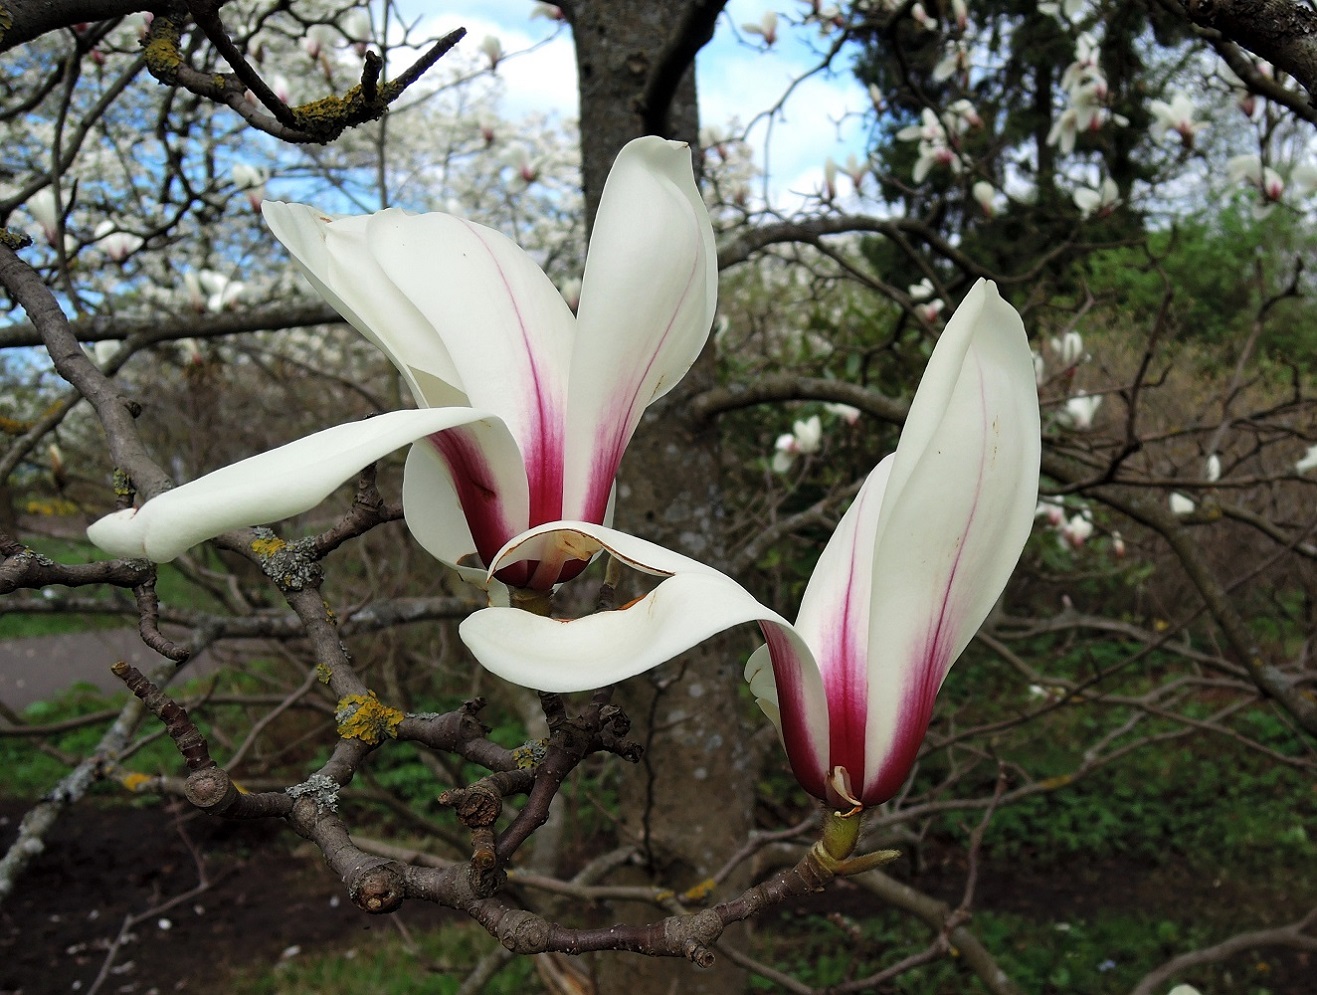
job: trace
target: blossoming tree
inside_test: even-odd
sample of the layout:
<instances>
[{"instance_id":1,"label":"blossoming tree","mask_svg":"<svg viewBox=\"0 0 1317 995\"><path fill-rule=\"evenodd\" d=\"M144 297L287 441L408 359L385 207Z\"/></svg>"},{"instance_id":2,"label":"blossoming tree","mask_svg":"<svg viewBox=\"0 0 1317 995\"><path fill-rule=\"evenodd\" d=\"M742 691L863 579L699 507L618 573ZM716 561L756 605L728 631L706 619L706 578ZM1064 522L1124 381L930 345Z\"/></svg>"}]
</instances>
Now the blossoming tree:
<instances>
[{"instance_id":1,"label":"blossoming tree","mask_svg":"<svg viewBox=\"0 0 1317 995\"><path fill-rule=\"evenodd\" d=\"M4 347L39 344L68 390L22 385L45 367L12 366L0 481L32 490L43 472L109 559L53 564L24 543L23 520L0 521L0 590L24 611L86 609L78 590L120 588L158 667L114 667L134 696L89 756L24 821L0 863L0 901L13 891L61 809L97 777L186 800L214 817L280 820L315 845L360 910L384 915L413 900L459 909L500 941L463 990L514 954L648 953L599 960L598 991L737 991L751 972L798 992L819 990L759 958L735 925L843 879L930 925L934 938L886 961L855 940L842 990L870 990L954 951L989 992L1023 990L967 924L985 834L998 810L1048 796L1142 748L1192 735L1246 741L1280 765L1311 773L1316 722L1307 654L1257 637L1267 610L1233 594L1261 575L1285 594L1309 591L1304 446L1316 433L1305 375L1286 398L1254 366L1263 334L1302 284L1259 269L1250 336L1194 421L1159 399L1171 280L1132 358L1124 341L1079 330L1105 304L1100 252L1145 237L1178 183L1231 184L1259 225L1278 210L1303 217L1315 172L1293 152L1312 120L1300 32L1258 35L1226 5L1160 4L1137 16L1096 4L805 4L742 28L766 59L795 31L819 40L822 65L854 51L882 144L868 163L823 166L821 195L785 218L745 193L745 143L698 131L693 57L717 30L735 30L720 3L578 0L533 11L573 31L579 75L581 201L571 187L561 142L509 138L484 87L514 57L497 39L415 38L390 3L172 3L146 13L130 0L25 5L10 13L0 45L29 82L5 99L15 129L0 208L8 219L0 280L23 315L0 332ZM293 784L247 785L244 747L221 750L162 687L206 646L251 634L298 647L299 685L273 713L322 693L334 721ZM424 859L363 838L345 810L369 763L409 744L426 752L458 843ZM442 712L412 706L380 635L401 622L458 622L464 670L520 712L528 739L515 749L491 739L476 698ZM564 883L552 841L567 784L602 760L641 762L620 774L612 848ZM963 834L964 899L954 911L883 869L949 811L982 820ZM1175 50L1212 49L1202 77L1240 104L1230 128L1179 89L1143 90L1131 55L1152 37ZM1128 556L1177 578L1145 595L1156 608L1084 610L1082 578ZM120 759L146 708L176 742L186 776L145 776ZM188 612L157 600L158 564L170 563L220 598L221 610ZM959 657L995 681L1020 701L936 700ZM1033 642L1062 631L1093 640L1118 630L1125 643L1072 669ZM1020 747L1082 709L1082 740L1059 771ZM1232 956L1230 939L1142 970L1131 990L1148 993L1188 968ZM789 770L798 788L756 829L757 776ZM1311 915L1247 934L1256 945L1314 948ZM525 896L521 884L615 905L603 919ZM1283 747L1253 743L1244 717L1267 713L1286 724ZM1213 551L1243 531L1269 545L1233 559ZM1024 550L1024 579L1000 601ZM1292 75L1265 72L1239 45ZM1148 680L1121 683L1146 658Z\"/></svg>"}]
</instances>

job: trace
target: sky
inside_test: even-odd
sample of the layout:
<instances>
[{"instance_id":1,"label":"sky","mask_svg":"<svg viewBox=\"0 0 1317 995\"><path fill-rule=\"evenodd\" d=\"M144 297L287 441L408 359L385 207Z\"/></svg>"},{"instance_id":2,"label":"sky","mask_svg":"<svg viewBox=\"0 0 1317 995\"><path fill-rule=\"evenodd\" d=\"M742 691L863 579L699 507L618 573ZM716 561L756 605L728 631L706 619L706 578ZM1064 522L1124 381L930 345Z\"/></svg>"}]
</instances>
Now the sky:
<instances>
[{"instance_id":1,"label":"sky","mask_svg":"<svg viewBox=\"0 0 1317 995\"><path fill-rule=\"evenodd\" d=\"M848 61L840 61L831 73L814 74L793 89L781 111L770 117L766 114L787 92L793 82L819 64L822 40L817 29L780 23L777 43L767 51L758 37L741 31L742 24L758 22L766 10L798 16L806 5L789 0L730 0L713 39L700 54L697 68L702 126L750 126L747 135L758 167L768 166L768 203L788 210L822 186L823 160L830 155L839 163L864 148L863 112L868 108L868 96L850 74ZM530 18L531 0L444 0L440 3L409 0L403 10L422 18L427 32L438 34L462 25L470 35L462 44L476 48L488 34L498 37L505 55L497 70L504 83L503 117L515 119L529 113L555 113L573 119L578 112L571 32L544 18Z\"/></svg>"}]
</instances>

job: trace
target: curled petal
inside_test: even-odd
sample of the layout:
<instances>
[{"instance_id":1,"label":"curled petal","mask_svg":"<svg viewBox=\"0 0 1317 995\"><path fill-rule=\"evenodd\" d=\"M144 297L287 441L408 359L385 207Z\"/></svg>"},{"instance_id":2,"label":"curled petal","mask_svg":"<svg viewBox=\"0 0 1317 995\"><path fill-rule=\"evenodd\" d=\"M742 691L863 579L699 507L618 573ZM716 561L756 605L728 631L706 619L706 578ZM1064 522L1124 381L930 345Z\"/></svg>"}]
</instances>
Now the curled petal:
<instances>
[{"instance_id":1,"label":"curled petal","mask_svg":"<svg viewBox=\"0 0 1317 995\"><path fill-rule=\"evenodd\" d=\"M536 528L513 540L490 565L493 572L521 559L543 560L555 551L584 563L603 549L639 570L666 577L653 591L629 606L572 620L557 620L510 608L486 608L467 618L460 627L461 638L485 668L514 683L544 691L565 692L592 689L626 679L662 663L716 633L742 622L765 620L785 627L787 623L718 571L652 543L588 522L559 522Z\"/></svg>"},{"instance_id":2,"label":"curled petal","mask_svg":"<svg viewBox=\"0 0 1317 995\"><path fill-rule=\"evenodd\" d=\"M231 529L276 521L311 509L366 466L418 438L459 425L494 419L490 414L466 407L399 411L331 428L218 470L151 499L139 508L111 513L89 527L88 538L99 547L117 556L143 557L166 563L196 544Z\"/></svg>"}]
</instances>

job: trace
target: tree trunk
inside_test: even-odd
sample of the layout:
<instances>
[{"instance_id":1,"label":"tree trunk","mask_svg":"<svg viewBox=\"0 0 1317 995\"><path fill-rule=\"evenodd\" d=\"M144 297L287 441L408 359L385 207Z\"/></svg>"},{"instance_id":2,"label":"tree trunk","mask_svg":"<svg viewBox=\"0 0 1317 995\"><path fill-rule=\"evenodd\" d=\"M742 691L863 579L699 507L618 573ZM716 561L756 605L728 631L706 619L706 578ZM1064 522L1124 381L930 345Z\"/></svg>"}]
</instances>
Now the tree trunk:
<instances>
[{"instance_id":1,"label":"tree trunk","mask_svg":"<svg viewBox=\"0 0 1317 995\"><path fill-rule=\"evenodd\" d=\"M668 665L619 689L617 700L633 720L633 737L644 743L647 753L638 770L625 770L621 798L624 834L640 843L646 859L636 878L681 892L712 876L744 840L751 826L754 776L740 717L741 657L725 651L726 641L713 640ZM666 136L697 146L698 117L693 64L686 68L669 108L644 108L642 98L649 76L688 4L683 0L579 0L569 6L576 44L581 104L582 167L588 219L592 222L604 180L619 149L629 140L652 131L657 120ZM694 424L686 414L690 398L714 385L713 350L708 348L680 385L648 412L624 460L619 480L617 526L716 566L724 560L719 444L713 428ZM745 988L744 974L723 957L708 971L683 961L608 954L599 960L600 991L644 995L735 993ZM618 918L654 918L655 909L617 907Z\"/></svg>"}]
</instances>

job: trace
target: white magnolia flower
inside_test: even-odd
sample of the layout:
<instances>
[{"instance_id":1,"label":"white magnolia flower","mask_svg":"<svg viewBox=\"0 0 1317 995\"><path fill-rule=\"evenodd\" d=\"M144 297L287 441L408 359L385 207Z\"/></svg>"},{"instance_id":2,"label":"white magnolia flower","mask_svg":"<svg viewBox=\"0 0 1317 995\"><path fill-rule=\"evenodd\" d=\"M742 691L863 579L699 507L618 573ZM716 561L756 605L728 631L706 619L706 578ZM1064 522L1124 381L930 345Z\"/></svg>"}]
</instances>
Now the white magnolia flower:
<instances>
[{"instance_id":1,"label":"white magnolia flower","mask_svg":"<svg viewBox=\"0 0 1317 995\"><path fill-rule=\"evenodd\" d=\"M759 22L746 23L742 25L742 30L747 33L762 37L765 47L772 47L777 39L778 16L776 12L769 10L764 13Z\"/></svg>"},{"instance_id":2,"label":"white magnolia flower","mask_svg":"<svg viewBox=\"0 0 1317 995\"><path fill-rule=\"evenodd\" d=\"M1121 203L1118 186L1112 178L1106 177L1098 190L1085 187L1077 188L1073 194L1074 203L1080 210L1082 218L1086 219L1094 215L1102 217L1108 214Z\"/></svg>"},{"instance_id":3,"label":"white magnolia flower","mask_svg":"<svg viewBox=\"0 0 1317 995\"><path fill-rule=\"evenodd\" d=\"M480 51L484 54L489 63L489 68L494 71L503 58L504 54L499 38L493 35L486 35L482 40L479 46Z\"/></svg>"},{"instance_id":4,"label":"white magnolia flower","mask_svg":"<svg viewBox=\"0 0 1317 995\"><path fill-rule=\"evenodd\" d=\"M432 556L481 578L500 547L527 528L564 517L599 523L610 518L614 477L627 443L648 404L671 390L699 354L711 327L716 298L716 255L711 224L694 181L690 152L686 145L649 136L629 143L618 155L603 191L585 269L578 316L573 316L556 287L527 254L502 234L456 216L387 210L370 216L333 219L307 206L266 202L265 218L319 293L394 363L421 409L396 411L329 429L170 490L141 506L104 517L88 531L93 542L116 555L170 560L198 542L232 528L275 521L309 510L372 462L411 443L403 481L403 506L410 532ZM534 563L519 562L498 573L500 582L544 592L583 568L569 549L552 548Z\"/></svg>"},{"instance_id":5,"label":"white magnolia flower","mask_svg":"<svg viewBox=\"0 0 1317 995\"><path fill-rule=\"evenodd\" d=\"M1207 458L1205 465L1205 473L1206 479L1210 482L1215 482L1219 480L1221 475L1221 462L1220 458L1216 453L1212 453Z\"/></svg>"},{"instance_id":6,"label":"white magnolia flower","mask_svg":"<svg viewBox=\"0 0 1317 995\"><path fill-rule=\"evenodd\" d=\"M997 192L991 183L982 180L975 183L972 188L972 195L985 215L990 218L996 214L998 197Z\"/></svg>"},{"instance_id":7,"label":"white magnolia flower","mask_svg":"<svg viewBox=\"0 0 1317 995\"><path fill-rule=\"evenodd\" d=\"M1077 331L1072 329L1059 336L1052 337L1049 341L1050 347L1063 367L1071 368L1079 364L1084 359L1084 344L1081 334Z\"/></svg>"},{"instance_id":8,"label":"white magnolia flower","mask_svg":"<svg viewBox=\"0 0 1317 995\"><path fill-rule=\"evenodd\" d=\"M1103 399L1101 395L1088 395L1080 391L1077 395L1068 399L1060 416L1062 423L1077 431L1086 431L1092 428L1097 411L1101 405Z\"/></svg>"},{"instance_id":9,"label":"white magnolia flower","mask_svg":"<svg viewBox=\"0 0 1317 995\"><path fill-rule=\"evenodd\" d=\"M1309 447L1305 455L1295 463L1295 471L1301 474L1305 473L1317 467L1317 444Z\"/></svg>"},{"instance_id":10,"label":"white magnolia flower","mask_svg":"<svg viewBox=\"0 0 1317 995\"><path fill-rule=\"evenodd\" d=\"M1206 126L1206 122L1194 121L1196 110L1192 101L1186 94L1177 92L1169 103L1161 100L1151 100L1147 108L1154 117L1149 130L1153 139L1160 142L1170 135L1176 135L1184 148L1193 148L1195 134Z\"/></svg>"},{"instance_id":11,"label":"white magnolia flower","mask_svg":"<svg viewBox=\"0 0 1317 995\"><path fill-rule=\"evenodd\" d=\"M824 409L828 412L836 416L843 420L848 425L853 426L858 423L861 417L862 413L857 407L842 403L824 403Z\"/></svg>"},{"instance_id":12,"label":"white magnolia flower","mask_svg":"<svg viewBox=\"0 0 1317 995\"><path fill-rule=\"evenodd\" d=\"M1172 492L1169 496L1169 506L1172 513L1178 516L1188 515L1194 512L1197 504L1190 498L1179 492Z\"/></svg>"}]
</instances>

